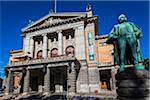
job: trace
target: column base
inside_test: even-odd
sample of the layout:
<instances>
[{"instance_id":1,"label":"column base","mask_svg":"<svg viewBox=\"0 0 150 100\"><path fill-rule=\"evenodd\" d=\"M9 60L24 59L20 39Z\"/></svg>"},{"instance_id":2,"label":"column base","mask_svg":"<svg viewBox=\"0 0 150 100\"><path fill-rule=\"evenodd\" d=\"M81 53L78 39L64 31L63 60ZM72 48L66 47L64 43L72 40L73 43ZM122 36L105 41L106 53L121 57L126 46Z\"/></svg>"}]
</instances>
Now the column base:
<instances>
[{"instance_id":1,"label":"column base","mask_svg":"<svg viewBox=\"0 0 150 100\"><path fill-rule=\"evenodd\" d=\"M89 92L93 93L97 93L98 92L99 93L100 92L100 88L99 84L89 84Z\"/></svg>"},{"instance_id":2,"label":"column base","mask_svg":"<svg viewBox=\"0 0 150 100\"><path fill-rule=\"evenodd\" d=\"M47 92L44 92L43 95L49 95L51 93Z\"/></svg>"},{"instance_id":3,"label":"column base","mask_svg":"<svg viewBox=\"0 0 150 100\"><path fill-rule=\"evenodd\" d=\"M43 92L43 87L44 86L40 85L38 87L38 92Z\"/></svg>"},{"instance_id":4,"label":"column base","mask_svg":"<svg viewBox=\"0 0 150 100\"><path fill-rule=\"evenodd\" d=\"M9 93L4 93L4 95L9 95Z\"/></svg>"},{"instance_id":5,"label":"column base","mask_svg":"<svg viewBox=\"0 0 150 100\"><path fill-rule=\"evenodd\" d=\"M74 96L75 94L75 92L70 92L66 95L70 96Z\"/></svg>"},{"instance_id":6,"label":"column base","mask_svg":"<svg viewBox=\"0 0 150 100\"><path fill-rule=\"evenodd\" d=\"M61 85L55 85L55 92L58 93L63 92L63 86Z\"/></svg>"},{"instance_id":7,"label":"column base","mask_svg":"<svg viewBox=\"0 0 150 100\"><path fill-rule=\"evenodd\" d=\"M22 93L22 95L27 95L28 93L29 92L26 92Z\"/></svg>"},{"instance_id":8,"label":"column base","mask_svg":"<svg viewBox=\"0 0 150 100\"><path fill-rule=\"evenodd\" d=\"M88 84L80 84L80 92L83 93L89 93L89 88Z\"/></svg>"}]
</instances>

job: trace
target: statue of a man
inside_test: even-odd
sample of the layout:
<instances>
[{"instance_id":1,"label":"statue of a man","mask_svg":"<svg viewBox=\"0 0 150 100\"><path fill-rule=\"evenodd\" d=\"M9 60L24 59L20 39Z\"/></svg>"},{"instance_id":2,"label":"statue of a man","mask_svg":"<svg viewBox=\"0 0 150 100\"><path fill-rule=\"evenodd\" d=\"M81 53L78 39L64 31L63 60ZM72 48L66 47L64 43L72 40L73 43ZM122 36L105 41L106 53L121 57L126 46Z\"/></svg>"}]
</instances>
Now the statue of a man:
<instances>
[{"instance_id":1,"label":"statue of a man","mask_svg":"<svg viewBox=\"0 0 150 100\"><path fill-rule=\"evenodd\" d=\"M127 22L127 19L124 14L121 14L118 18L118 23L120 24L114 25L114 26L110 33L109 34L108 38L106 42L109 43L111 42L112 44L112 41L116 41L118 49L120 49L116 52L118 52L119 62L120 67L119 72L124 71L125 61L125 51L127 54L131 54L132 52L132 56L135 70L136 69L144 69L144 66L140 65L139 64L139 54L138 39L142 37L142 33L140 29L137 26L130 22ZM126 52L127 45L131 50L131 52Z\"/></svg>"}]
</instances>

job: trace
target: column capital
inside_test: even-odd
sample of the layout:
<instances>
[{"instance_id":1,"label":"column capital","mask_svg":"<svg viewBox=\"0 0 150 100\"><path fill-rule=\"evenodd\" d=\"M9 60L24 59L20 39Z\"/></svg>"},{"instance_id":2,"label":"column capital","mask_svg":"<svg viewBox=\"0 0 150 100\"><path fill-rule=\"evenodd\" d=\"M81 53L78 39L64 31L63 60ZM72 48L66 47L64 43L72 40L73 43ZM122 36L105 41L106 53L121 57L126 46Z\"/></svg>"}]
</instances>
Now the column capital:
<instances>
[{"instance_id":1,"label":"column capital","mask_svg":"<svg viewBox=\"0 0 150 100\"><path fill-rule=\"evenodd\" d=\"M62 30L58 30L58 31L55 32L57 33L62 33Z\"/></svg>"},{"instance_id":2,"label":"column capital","mask_svg":"<svg viewBox=\"0 0 150 100\"><path fill-rule=\"evenodd\" d=\"M42 36L46 36L47 34L48 33L43 33Z\"/></svg>"},{"instance_id":3,"label":"column capital","mask_svg":"<svg viewBox=\"0 0 150 100\"><path fill-rule=\"evenodd\" d=\"M33 36L29 38L29 39L33 39Z\"/></svg>"},{"instance_id":4,"label":"column capital","mask_svg":"<svg viewBox=\"0 0 150 100\"><path fill-rule=\"evenodd\" d=\"M79 28L77 27L73 27L73 30L77 30Z\"/></svg>"}]
</instances>

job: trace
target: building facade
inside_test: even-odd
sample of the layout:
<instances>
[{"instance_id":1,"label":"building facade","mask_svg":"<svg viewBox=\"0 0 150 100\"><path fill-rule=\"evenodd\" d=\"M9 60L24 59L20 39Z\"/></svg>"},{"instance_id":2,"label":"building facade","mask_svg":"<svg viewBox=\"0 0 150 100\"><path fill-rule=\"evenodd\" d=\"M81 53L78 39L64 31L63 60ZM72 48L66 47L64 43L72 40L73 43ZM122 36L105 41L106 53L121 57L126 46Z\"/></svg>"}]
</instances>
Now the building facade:
<instances>
[{"instance_id":1,"label":"building facade","mask_svg":"<svg viewBox=\"0 0 150 100\"><path fill-rule=\"evenodd\" d=\"M98 36L98 16L94 16L91 9L90 5L88 5L85 12L72 12L54 13L52 12L38 20L29 24L29 25L22 29L23 49L17 50L10 50L10 59L8 64L6 67L6 73L7 73L5 81L6 82L5 87L5 94L14 93L29 93L33 91L47 93L54 93L65 92L73 94L78 93L99 93L104 90L105 91L111 91L115 89L115 77L116 69L114 65L113 56L114 47L110 44L106 44L107 35Z\"/></svg>"}]
</instances>

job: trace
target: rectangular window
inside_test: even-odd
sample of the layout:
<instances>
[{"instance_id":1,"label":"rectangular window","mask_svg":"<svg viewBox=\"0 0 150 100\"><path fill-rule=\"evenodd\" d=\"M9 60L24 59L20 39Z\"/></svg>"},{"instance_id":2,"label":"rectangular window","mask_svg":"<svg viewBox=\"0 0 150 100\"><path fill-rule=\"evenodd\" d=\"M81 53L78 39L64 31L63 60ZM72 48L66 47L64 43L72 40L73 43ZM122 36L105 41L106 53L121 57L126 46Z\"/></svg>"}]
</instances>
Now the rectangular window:
<instances>
[{"instance_id":1,"label":"rectangular window","mask_svg":"<svg viewBox=\"0 0 150 100\"><path fill-rule=\"evenodd\" d=\"M67 35L66 38L66 40L69 39L69 35Z\"/></svg>"},{"instance_id":2,"label":"rectangular window","mask_svg":"<svg viewBox=\"0 0 150 100\"><path fill-rule=\"evenodd\" d=\"M38 41L38 44L40 44L40 41Z\"/></svg>"}]
</instances>

